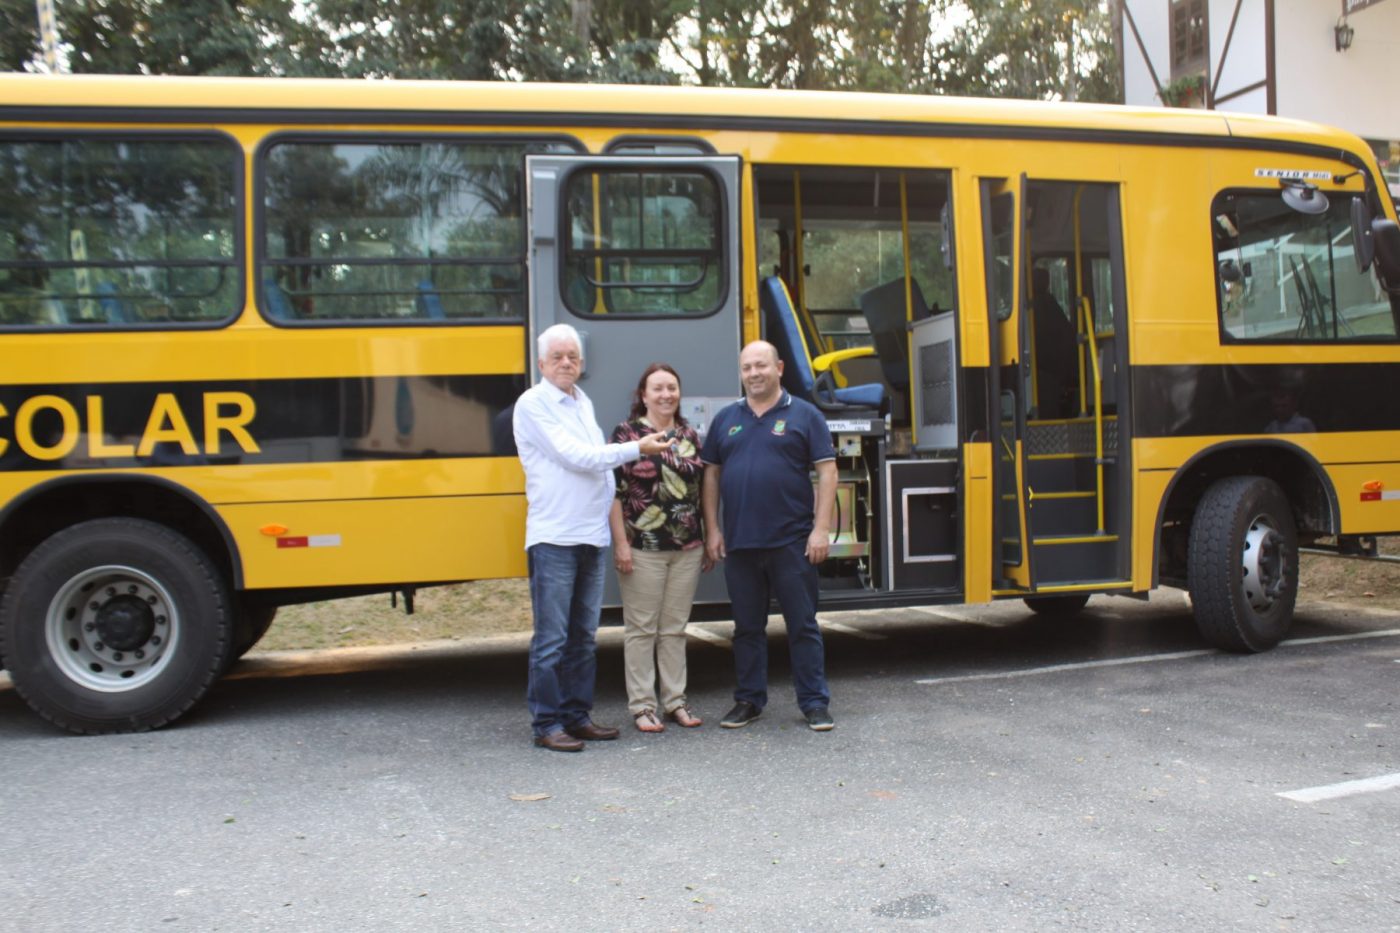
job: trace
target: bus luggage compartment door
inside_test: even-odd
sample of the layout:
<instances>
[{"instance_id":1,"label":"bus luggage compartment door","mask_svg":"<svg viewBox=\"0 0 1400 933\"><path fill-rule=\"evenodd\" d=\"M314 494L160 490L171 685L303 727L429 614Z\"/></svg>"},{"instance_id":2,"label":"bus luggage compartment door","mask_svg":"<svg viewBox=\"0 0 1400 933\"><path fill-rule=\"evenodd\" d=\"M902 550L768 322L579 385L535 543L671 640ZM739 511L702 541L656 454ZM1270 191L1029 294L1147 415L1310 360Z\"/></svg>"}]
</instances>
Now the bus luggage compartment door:
<instances>
[{"instance_id":1,"label":"bus luggage compartment door","mask_svg":"<svg viewBox=\"0 0 1400 933\"><path fill-rule=\"evenodd\" d=\"M958 462L954 459L932 460L887 460L885 464L886 542L889 589L957 589L961 579L959 552L960 533L958 483Z\"/></svg>"}]
</instances>

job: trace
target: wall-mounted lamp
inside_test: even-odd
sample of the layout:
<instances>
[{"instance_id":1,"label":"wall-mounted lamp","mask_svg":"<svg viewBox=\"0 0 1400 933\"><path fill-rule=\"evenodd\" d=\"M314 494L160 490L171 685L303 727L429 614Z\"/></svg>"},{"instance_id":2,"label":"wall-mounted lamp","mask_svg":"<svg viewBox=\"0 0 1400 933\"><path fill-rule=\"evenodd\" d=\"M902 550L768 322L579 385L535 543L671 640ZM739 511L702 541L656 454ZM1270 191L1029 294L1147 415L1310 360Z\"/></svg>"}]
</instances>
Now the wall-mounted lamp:
<instances>
[{"instance_id":1,"label":"wall-mounted lamp","mask_svg":"<svg viewBox=\"0 0 1400 933\"><path fill-rule=\"evenodd\" d=\"M1338 53L1351 48L1355 30L1349 25L1345 13L1338 20L1334 28L1335 49Z\"/></svg>"}]
</instances>

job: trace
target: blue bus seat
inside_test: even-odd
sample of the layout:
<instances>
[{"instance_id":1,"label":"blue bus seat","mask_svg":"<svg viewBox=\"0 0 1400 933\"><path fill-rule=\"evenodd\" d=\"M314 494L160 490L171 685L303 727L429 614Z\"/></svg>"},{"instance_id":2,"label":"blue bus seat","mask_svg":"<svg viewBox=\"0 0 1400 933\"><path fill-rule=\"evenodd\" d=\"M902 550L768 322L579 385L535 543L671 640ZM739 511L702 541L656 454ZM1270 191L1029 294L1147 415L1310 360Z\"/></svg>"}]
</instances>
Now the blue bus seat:
<instances>
[{"instance_id":1,"label":"blue bus seat","mask_svg":"<svg viewBox=\"0 0 1400 933\"><path fill-rule=\"evenodd\" d=\"M130 302L121 298L115 285L109 281L100 281L94 289L98 297L98 305L107 323L130 323L135 320L134 315Z\"/></svg>"},{"instance_id":2,"label":"blue bus seat","mask_svg":"<svg viewBox=\"0 0 1400 933\"><path fill-rule=\"evenodd\" d=\"M264 278L263 286L264 302L263 310L267 317L274 320L293 320L296 316L286 293L271 274Z\"/></svg>"},{"instance_id":3,"label":"blue bus seat","mask_svg":"<svg viewBox=\"0 0 1400 933\"><path fill-rule=\"evenodd\" d=\"M885 387L879 383L843 387L836 387L830 368L841 360L871 355L869 346L839 351L812 357L785 284L780 277L770 276L760 282L760 304L763 311L767 339L776 347L784 365L782 386L793 395L813 403L823 410L857 407L883 410L886 400Z\"/></svg>"},{"instance_id":4,"label":"blue bus seat","mask_svg":"<svg viewBox=\"0 0 1400 933\"><path fill-rule=\"evenodd\" d=\"M422 280L417 285L418 292L415 303L418 316L436 320L445 320L447 316L439 294L434 283L430 280Z\"/></svg>"}]
</instances>

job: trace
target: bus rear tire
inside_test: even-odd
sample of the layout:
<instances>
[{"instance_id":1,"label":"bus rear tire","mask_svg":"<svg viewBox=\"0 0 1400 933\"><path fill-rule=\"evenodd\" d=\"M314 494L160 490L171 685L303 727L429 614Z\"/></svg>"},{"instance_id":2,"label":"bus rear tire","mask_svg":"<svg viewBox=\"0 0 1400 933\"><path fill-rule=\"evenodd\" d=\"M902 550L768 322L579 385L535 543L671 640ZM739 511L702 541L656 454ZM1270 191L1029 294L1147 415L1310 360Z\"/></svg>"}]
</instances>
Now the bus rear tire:
<instances>
[{"instance_id":1,"label":"bus rear tire","mask_svg":"<svg viewBox=\"0 0 1400 933\"><path fill-rule=\"evenodd\" d=\"M1243 653L1265 651L1280 643L1290 627L1298 589L1298 551L1296 527L1285 494L1273 480L1254 476L1237 476L1219 480L1209 487L1197 506L1190 533L1188 555L1188 586L1198 629L1207 642L1224 650Z\"/></svg>"},{"instance_id":2,"label":"bus rear tire","mask_svg":"<svg viewBox=\"0 0 1400 933\"><path fill-rule=\"evenodd\" d=\"M225 582L211 560L187 538L157 523L131 518L105 518L77 524L46 539L19 565L0 605L0 643L16 690L37 713L57 726L76 733L93 734L146 731L170 723L200 699L223 670L231 647L230 598Z\"/></svg>"},{"instance_id":3,"label":"bus rear tire","mask_svg":"<svg viewBox=\"0 0 1400 933\"><path fill-rule=\"evenodd\" d=\"M1023 597L1023 603L1036 614L1047 616L1067 616L1075 614L1082 610L1087 604L1089 598L1089 594L1064 594Z\"/></svg>"}]
</instances>

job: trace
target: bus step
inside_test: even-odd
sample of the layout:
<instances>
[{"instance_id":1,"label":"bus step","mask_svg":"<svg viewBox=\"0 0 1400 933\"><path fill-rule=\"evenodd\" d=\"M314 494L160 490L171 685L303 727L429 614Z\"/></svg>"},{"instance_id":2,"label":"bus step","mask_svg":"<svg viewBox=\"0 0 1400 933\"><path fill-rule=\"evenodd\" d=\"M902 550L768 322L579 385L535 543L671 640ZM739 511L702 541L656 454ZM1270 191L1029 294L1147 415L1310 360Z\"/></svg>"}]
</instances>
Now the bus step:
<instances>
[{"instance_id":1,"label":"bus step","mask_svg":"<svg viewBox=\"0 0 1400 933\"><path fill-rule=\"evenodd\" d=\"M1118 566L1118 535L1077 535L1073 536L1043 536L1034 539L1034 573L1038 585L1079 582L1123 577Z\"/></svg>"}]
</instances>

